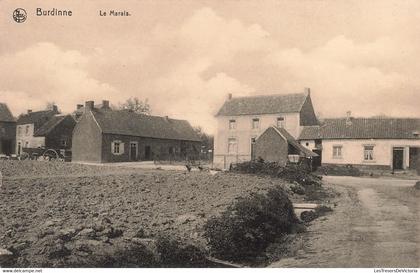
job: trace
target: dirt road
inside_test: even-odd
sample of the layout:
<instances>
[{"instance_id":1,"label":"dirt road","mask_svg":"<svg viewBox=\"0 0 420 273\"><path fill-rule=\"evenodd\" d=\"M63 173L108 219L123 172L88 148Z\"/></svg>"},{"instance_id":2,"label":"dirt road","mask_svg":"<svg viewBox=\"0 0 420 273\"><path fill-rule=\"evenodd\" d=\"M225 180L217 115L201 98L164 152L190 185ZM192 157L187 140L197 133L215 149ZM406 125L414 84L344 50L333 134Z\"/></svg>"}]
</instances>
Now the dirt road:
<instances>
[{"instance_id":1,"label":"dirt road","mask_svg":"<svg viewBox=\"0 0 420 273\"><path fill-rule=\"evenodd\" d=\"M420 191L414 189L415 181L405 180L343 177L324 177L326 184L334 188L342 194L334 201L337 205L333 213L316 221L309 227L308 232L304 237L302 243L302 249L298 251L296 256L273 263L270 267L420 267L420 228L419 211Z\"/></svg>"}]
</instances>

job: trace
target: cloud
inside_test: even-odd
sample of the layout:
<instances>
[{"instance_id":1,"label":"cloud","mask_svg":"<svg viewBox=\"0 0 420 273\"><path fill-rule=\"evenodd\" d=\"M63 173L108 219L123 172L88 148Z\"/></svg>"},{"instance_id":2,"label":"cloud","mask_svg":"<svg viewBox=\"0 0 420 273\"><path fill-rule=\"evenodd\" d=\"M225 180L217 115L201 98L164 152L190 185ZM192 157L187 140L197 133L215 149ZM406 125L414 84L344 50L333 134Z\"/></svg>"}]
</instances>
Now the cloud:
<instances>
[{"instance_id":1,"label":"cloud","mask_svg":"<svg viewBox=\"0 0 420 273\"><path fill-rule=\"evenodd\" d=\"M279 93L300 92L306 87L311 87L316 111L325 116L340 116L350 109L358 116L384 113L401 116L420 116L420 110L416 104L420 99L419 91L420 81L416 74L420 67L417 56L420 49L410 36L402 37L394 33L383 34L367 39L357 39L339 32L324 38L325 34L295 33L296 40L300 34L301 45L285 45L284 37L267 30L267 20L245 20L234 13L222 16L212 8L206 7L190 11L188 16L173 23L158 21L149 29L125 28L123 36L113 35L99 35L95 46L74 45L70 50L53 42L37 42L25 48L1 56L0 71L6 71L0 75L0 100L8 102L15 113L31 108L35 110L43 107L47 101L56 101L65 112L71 112L77 103L92 99L97 100L108 99L115 104L133 96L143 99L148 97L155 115L167 115L188 120L195 125L200 125L210 132L215 132L216 122L213 116L226 98L227 93L232 93L236 96ZM298 22L308 22L301 18L293 17L300 29ZM315 42L308 40L323 36Z\"/></svg>"},{"instance_id":2,"label":"cloud","mask_svg":"<svg viewBox=\"0 0 420 273\"><path fill-rule=\"evenodd\" d=\"M90 77L86 69L90 57L82 55L79 51L73 50L64 50L51 43L42 42L18 52L1 56L3 61L0 65L0 71L7 71L7 73L0 74L0 81L2 84L0 91L1 98L10 103L11 107L15 113L24 112L27 108L38 109L43 109L48 101L53 101L57 103L62 110L69 112L73 110L76 104L91 98L98 99L106 97L118 97L118 92L109 84L100 82Z\"/></svg>"}]
</instances>

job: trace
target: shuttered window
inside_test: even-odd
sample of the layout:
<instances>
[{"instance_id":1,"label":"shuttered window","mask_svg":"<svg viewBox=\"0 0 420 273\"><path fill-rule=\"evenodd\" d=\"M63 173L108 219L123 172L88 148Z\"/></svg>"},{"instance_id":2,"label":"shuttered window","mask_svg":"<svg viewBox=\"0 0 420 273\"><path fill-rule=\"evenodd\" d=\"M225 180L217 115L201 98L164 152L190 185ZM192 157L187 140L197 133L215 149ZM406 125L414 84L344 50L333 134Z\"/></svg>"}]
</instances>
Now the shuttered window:
<instances>
[{"instance_id":1,"label":"shuttered window","mask_svg":"<svg viewBox=\"0 0 420 273\"><path fill-rule=\"evenodd\" d=\"M120 155L124 153L124 144L123 142L119 140L114 140L116 141L111 142L111 153L115 155Z\"/></svg>"}]
</instances>

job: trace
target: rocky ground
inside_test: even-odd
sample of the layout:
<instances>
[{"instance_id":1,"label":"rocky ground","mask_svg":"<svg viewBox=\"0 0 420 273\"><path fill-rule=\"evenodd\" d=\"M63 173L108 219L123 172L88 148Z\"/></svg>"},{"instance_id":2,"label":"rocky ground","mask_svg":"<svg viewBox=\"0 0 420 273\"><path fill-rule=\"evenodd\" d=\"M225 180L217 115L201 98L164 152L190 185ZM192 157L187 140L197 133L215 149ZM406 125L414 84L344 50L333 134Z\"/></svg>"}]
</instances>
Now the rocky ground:
<instances>
[{"instance_id":1,"label":"rocky ground","mask_svg":"<svg viewBox=\"0 0 420 273\"><path fill-rule=\"evenodd\" d=\"M221 212L237 198L255 192L265 191L274 185L282 184L295 200L303 199L289 191L290 184L277 179L239 174L150 170L143 170L115 167L90 166L58 162L12 161L1 161L0 170L3 174L3 185L0 191L0 247L12 251L15 256L12 266L41 267L89 265L95 255L103 255L139 243L147 245L148 240L162 234L205 248L206 244L202 236L202 226L208 218Z\"/></svg>"}]
</instances>

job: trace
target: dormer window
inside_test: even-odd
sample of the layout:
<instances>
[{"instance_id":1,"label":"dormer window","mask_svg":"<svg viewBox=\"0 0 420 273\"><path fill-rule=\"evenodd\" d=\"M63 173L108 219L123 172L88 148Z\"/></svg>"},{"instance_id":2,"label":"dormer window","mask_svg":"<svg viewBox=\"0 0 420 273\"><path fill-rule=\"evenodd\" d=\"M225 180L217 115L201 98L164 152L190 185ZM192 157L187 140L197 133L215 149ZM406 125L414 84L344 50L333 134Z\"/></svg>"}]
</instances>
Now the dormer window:
<instances>
[{"instance_id":1,"label":"dormer window","mask_svg":"<svg viewBox=\"0 0 420 273\"><path fill-rule=\"evenodd\" d=\"M231 130L236 129L236 120L232 119L230 120L229 121L229 129Z\"/></svg>"},{"instance_id":2,"label":"dormer window","mask_svg":"<svg viewBox=\"0 0 420 273\"><path fill-rule=\"evenodd\" d=\"M260 127L260 119L258 118L253 118L252 121L252 129L259 129Z\"/></svg>"}]
</instances>

